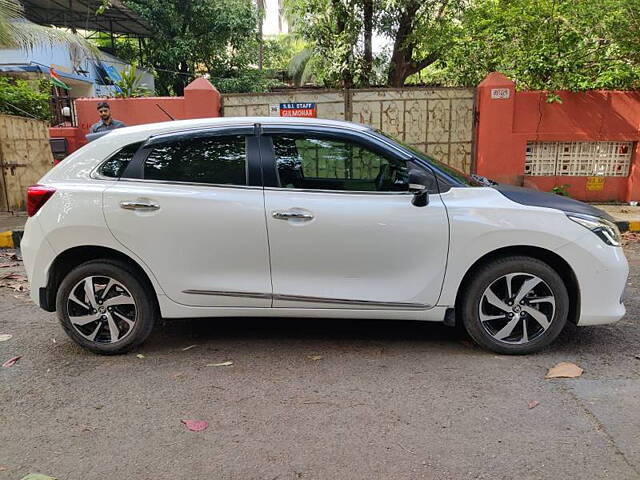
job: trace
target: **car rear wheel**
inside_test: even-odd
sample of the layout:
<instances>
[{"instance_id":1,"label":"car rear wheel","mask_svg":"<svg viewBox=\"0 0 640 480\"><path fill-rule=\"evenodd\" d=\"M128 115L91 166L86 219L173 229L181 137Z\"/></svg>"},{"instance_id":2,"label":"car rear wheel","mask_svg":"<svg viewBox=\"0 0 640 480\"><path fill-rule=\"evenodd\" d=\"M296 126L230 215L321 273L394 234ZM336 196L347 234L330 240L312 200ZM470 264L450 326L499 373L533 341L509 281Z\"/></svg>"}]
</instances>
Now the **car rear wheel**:
<instances>
[{"instance_id":1,"label":"car rear wheel","mask_svg":"<svg viewBox=\"0 0 640 480\"><path fill-rule=\"evenodd\" d=\"M151 332L157 313L156 304L151 291L138 274L125 263L111 260L99 260L84 263L72 270L63 280L58 290L56 301L56 306L59 319L66 332L76 343L93 352L103 354L114 354L123 353L143 342Z\"/></svg>"},{"instance_id":2,"label":"car rear wheel","mask_svg":"<svg viewBox=\"0 0 640 480\"><path fill-rule=\"evenodd\" d=\"M561 332L567 321L569 306L569 299L566 287L562 279L554 269L541 260L524 256L510 256L487 263L476 271L460 304L463 323L470 336L480 345L495 352L503 354L525 354L538 351L549 345Z\"/></svg>"}]
</instances>

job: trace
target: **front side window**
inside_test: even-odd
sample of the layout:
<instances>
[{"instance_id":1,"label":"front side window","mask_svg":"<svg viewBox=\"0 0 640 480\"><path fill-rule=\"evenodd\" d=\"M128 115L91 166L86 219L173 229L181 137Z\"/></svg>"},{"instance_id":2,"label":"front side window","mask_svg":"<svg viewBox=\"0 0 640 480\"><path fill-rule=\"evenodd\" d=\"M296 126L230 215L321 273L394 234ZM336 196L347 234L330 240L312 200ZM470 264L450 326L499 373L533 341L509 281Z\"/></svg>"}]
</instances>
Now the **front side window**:
<instances>
[{"instance_id":1,"label":"front side window","mask_svg":"<svg viewBox=\"0 0 640 480\"><path fill-rule=\"evenodd\" d=\"M246 185L246 158L245 137L240 135L234 136L224 136L192 138L160 144L153 147L144 164L144 178L154 180L218 184Z\"/></svg>"},{"instance_id":2,"label":"front side window","mask_svg":"<svg viewBox=\"0 0 640 480\"><path fill-rule=\"evenodd\" d=\"M99 174L106 177L115 178L119 178L124 171L127 165L128 165L139 148L142 142L139 142L125 146L113 155L105 162L101 166L99 170Z\"/></svg>"},{"instance_id":3,"label":"front side window","mask_svg":"<svg viewBox=\"0 0 640 480\"><path fill-rule=\"evenodd\" d=\"M405 161L388 159L359 144L345 140L308 136L273 136L275 159L281 188L384 192L385 191L406 191L408 187L408 167Z\"/></svg>"}]
</instances>

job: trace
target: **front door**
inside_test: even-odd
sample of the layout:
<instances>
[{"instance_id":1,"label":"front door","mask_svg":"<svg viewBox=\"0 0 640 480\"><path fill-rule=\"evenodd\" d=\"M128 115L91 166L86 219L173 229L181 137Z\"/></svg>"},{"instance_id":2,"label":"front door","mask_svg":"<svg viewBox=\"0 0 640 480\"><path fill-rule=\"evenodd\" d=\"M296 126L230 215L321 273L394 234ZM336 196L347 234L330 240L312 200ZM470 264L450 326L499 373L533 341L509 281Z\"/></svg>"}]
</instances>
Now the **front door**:
<instances>
[{"instance_id":1,"label":"front door","mask_svg":"<svg viewBox=\"0 0 640 480\"><path fill-rule=\"evenodd\" d=\"M414 207L408 188L408 170L414 167L409 161L381 151L359 138L350 138L342 132L309 134L298 131L285 132L281 129L271 132L266 128L262 139L264 151L270 151L273 158L263 158L266 179L274 176L278 186L265 187L265 204L270 246L274 307L321 308L428 309L437 303L444 276L448 249L448 221L445 208L438 193L431 194L428 206ZM270 176L269 169L275 161L275 172Z\"/></svg>"},{"instance_id":2,"label":"front door","mask_svg":"<svg viewBox=\"0 0 640 480\"><path fill-rule=\"evenodd\" d=\"M217 132L217 134L170 135L153 139L138 152L121 179L103 193L104 212L109 228L118 240L149 267L167 296L175 302L195 306L238 306L271 307L271 290L268 247L262 186L248 179L251 161L259 168L259 159L246 154L258 140L250 134Z\"/></svg>"}]
</instances>

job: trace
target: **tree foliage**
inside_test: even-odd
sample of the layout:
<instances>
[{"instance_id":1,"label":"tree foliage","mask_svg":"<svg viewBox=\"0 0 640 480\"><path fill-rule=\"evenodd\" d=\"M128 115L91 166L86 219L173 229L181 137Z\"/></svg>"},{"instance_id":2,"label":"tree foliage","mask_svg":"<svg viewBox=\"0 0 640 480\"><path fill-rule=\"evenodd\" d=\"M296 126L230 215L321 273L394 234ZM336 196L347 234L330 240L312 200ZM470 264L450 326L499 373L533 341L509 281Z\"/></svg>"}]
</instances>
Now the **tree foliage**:
<instances>
[{"instance_id":1,"label":"tree foliage","mask_svg":"<svg viewBox=\"0 0 640 480\"><path fill-rule=\"evenodd\" d=\"M466 4L466 0L288 0L287 8L292 18L294 32L311 43L316 67L316 77L327 86L363 86L382 83L393 86L402 86L409 77L439 60L452 40L450 34ZM390 48L375 55L371 49L372 37L376 35L389 40Z\"/></svg>"},{"instance_id":2,"label":"tree foliage","mask_svg":"<svg viewBox=\"0 0 640 480\"><path fill-rule=\"evenodd\" d=\"M49 102L51 86L49 80L44 79L39 82L29 82L25 80L15 79L8 77L0 77L0 113L21 116L29 116L44 120L49 120Z\"/></svg>"},{"instance_id":3,"label":"tree foliage","mask_svg":"<svg viewBox=\"0 0 640 480\"><path fill-rule=\"evenodd\" d=\"M142 52L144 64L152 66L156 73L156 87L160 94L168 95L172 94L181 95L186 85L198 74L208 73L212 78L238 79L250 70L258 55L258 30L259 14L252 0L226 0L222 2L215 0L125 0L126 4L135 11L146 21L153 33L152 37L146 40Z\"/></svg>"},{"instance_id":4,"label":"tree foliage","mask_svg":"<svg viewBox=\"0 0 640 480\"><path fill-rule=\"evenodd\" d=\"M454 42L439 62L440 68L432 71L432 75L451 85L475 85L491 71L500 71L515 81L519 88L550 90L562 89L579 90L598 88L612 89L635 88L640 86L640 45L639 0L478 0L465 13L453 36Z\"/></svg>"},{"instance_id":5,"label":"tree foliage","mask_svg":"<svg viewBox=\"0 0 640 480\"><path fill-rule=\"evenodd\" d=\"M556 89L625 88L640 88L640 0L288 0L288 10L292 18L294 32L310 43L309 63L318 82L331 87L362 86L372 83L398 87L416 81L457 86L474 86L492 71L501 71L516 81L520 88L552 90ZM373 56L367 48L372 34L387 40L388 48Z\"/></svg>"}]
</instances>

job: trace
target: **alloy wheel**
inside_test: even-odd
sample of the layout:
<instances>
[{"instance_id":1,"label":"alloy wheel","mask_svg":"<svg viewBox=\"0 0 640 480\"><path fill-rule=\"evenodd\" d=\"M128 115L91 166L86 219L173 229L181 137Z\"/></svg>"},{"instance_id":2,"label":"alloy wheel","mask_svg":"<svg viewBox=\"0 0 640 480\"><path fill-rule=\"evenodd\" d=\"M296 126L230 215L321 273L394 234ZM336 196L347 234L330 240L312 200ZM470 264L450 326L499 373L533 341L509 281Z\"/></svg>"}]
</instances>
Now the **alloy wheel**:
<instances>
[{"instance_id":1,"label":"alloy wheel","mask_svg":"<svg viewBox=\"0 0 640 480\"><path fill-rule=\"evenodd\" d=\"M135 300L127 288L121 283L111 277L103 276L90 276L81 280L72 288L67 301L67 310L70 322L73 327L80 335L93 342L107 344L122 340L131 333L137 319L137 312Z\"/></svg>"},{"instance_id":2,"label":"alloy wheel","mask_svg":"<svg viewBox=\"0 0 640 480\"><path fill-rule=\"evenodd\" d=\"M483 293L479 306L479 315L482 326L489 335L498 341L510 344L524 344L532 341L544 334L550 326L553 320L556 306L555 297L550 287L538 276L527 273L520 272L503 275L488 286Z\"/></svg>"}]
</instances>

